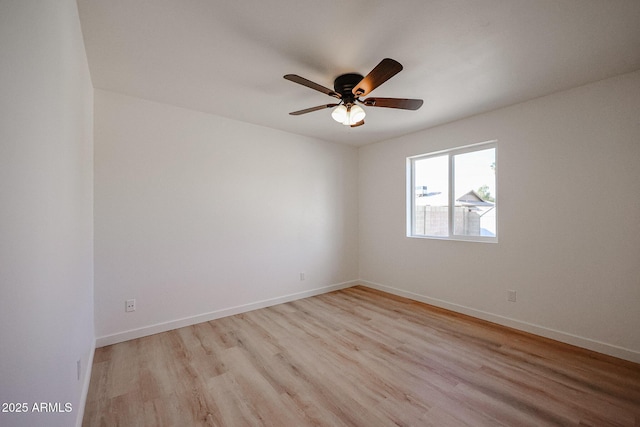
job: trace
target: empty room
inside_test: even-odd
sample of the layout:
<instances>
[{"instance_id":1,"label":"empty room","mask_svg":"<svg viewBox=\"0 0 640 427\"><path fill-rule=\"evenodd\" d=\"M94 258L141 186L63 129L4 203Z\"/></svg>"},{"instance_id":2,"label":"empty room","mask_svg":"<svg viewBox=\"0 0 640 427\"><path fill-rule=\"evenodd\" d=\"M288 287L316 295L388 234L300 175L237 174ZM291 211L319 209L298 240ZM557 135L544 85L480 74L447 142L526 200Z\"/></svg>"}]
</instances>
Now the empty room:
<instances>
[{"instance_id":1,"label":"empty room","mask_svg":"<svg viewBox=\"0 0 640 427\"><path fill-rule=\"evenodd\" d=\"M640 2L633 0L450 1L446 0L369 1L73 0L1 0L0 9L0 426L571 426L640 426Z\"/></svg>"}]
</instances>

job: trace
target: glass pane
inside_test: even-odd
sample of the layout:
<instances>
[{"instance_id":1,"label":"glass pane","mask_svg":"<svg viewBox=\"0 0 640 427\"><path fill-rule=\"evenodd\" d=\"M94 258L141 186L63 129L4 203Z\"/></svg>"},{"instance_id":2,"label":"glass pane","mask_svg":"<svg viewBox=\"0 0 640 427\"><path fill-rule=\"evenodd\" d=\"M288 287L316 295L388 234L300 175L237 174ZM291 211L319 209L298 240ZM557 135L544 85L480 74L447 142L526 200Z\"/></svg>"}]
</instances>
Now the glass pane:
<instances>
[{"instance_id":1,"label":"glass pane","mask_svg":"<svg viewBox=\"0 0 640 427\"><path fill-rule=\"evenodd\" d=\"M449 174L448 155L416 160L414 164L414 183L415 187L414 202L413 231L414 235L443 236L449 236L448 224L449 208L448 176Z\"/></svg>"},{"instance_id":2,"label":"glass pane","mask_svg":"<svg viewBox=\"0 0 640 427\"><path fill-rule=\"evenodd\" d=\"M454 234L468 236L479 236L496 237L496 205L495 148L492 148L454 156L454 179L455 211Z\"/></svg>"}]
</instances>

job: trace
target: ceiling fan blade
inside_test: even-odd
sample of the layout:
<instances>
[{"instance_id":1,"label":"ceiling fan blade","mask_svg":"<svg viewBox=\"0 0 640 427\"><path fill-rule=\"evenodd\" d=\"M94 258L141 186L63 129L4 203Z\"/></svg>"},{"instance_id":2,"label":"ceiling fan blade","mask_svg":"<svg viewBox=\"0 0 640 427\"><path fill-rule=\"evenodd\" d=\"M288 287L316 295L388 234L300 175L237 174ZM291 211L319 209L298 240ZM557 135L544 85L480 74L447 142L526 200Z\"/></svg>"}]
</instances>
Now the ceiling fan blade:
<instances>
[{"instance_id":1,"label":"ceiling fan blade","mask_svg":"<svg viewBox=\"0 0 640 427\"><path fill-rule=\"evenodd\" d=\"M353 128L356 127L363 125L365 122L363 118L362 120L359 120L361 121L355 123L355 124L349 126Z\"/></svg>"},{"instance_id":2,"label":"ceiling fan blade","mask_svg":"<svg viewBox=\"0 0 640 427\"><path fill-rule=\"evenodd\" d=\"M411 110L416 110L420 108L423 104L423 100L419 99L388 98L370 97L361 102L368 107L378 107L393 108Z\"/></svg>"},{"instance_id":3,"label":"ceiling fan blade","mask_svg":"<svg viewBox=\"0 0 640 427\"><path fill-rule=\"evenodd\" d=\"M341 95L330 89L309 80L297 75L293 74L288 74L283 77L288 80L302 85L336 98L341 99Z\"/></svg>"},{"instance_id":4,"label":"ceiling fan blade","mask_svg":"<svg viewBox=\"0 0 640 427\"><path fill-rule=\"evenodd\" d=\"M366 95L395 75L403 69L402 65L398 62L389 58L385 58L366 76L352 89L352 93L357 97Z\"/></svg>"},{"instance_id":5,"label":"ceiling fan blade","mask_svg":"<svg viewBox=\"0 0 640 427\"><path fill-rule=\"evenodd\" d=\"M292 115L299 115L328 108L330 108L340 105L335 103L333 104L327 104L309 108L303 110L295 111L288 114Z\"/></svg>"}]
</instances>

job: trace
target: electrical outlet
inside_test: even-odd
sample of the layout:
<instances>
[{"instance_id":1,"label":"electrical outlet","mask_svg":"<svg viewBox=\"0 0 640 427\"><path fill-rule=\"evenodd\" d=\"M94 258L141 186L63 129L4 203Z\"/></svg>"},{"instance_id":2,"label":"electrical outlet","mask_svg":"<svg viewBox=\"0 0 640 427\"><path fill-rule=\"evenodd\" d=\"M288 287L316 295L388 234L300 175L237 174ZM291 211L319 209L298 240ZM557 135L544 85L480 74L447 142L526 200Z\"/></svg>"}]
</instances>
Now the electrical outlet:
<instances>
[{"instance_id":1,"label":"electrical outlet","mask_svg":"<svg viewBox=\"0 0 640 427\"><path fill-rule=\"evenodd\" d=\"M130 300L126 300L125 309L126 312L132 312L136 310L136 300L134 299L128 299Z\"/></svg>"},{"instance_id":2,"label":"electrical outlet","mask_svg":"<svg viewBox=\"0 0 640 427\"><path fill-rule=\"evenodd\" d=\"M516 302L517 298L517 294L515 290L507 290L507 300L510 302Z\"/></svg>"},{"instance_id":3,"label":"electrical outlet","mask_svg":"<svg viewBox=\"0 0 640 427\"><path fill-rule=\"evenodd\" d=\"M305 279L305 274L306 273L302 272L300 274L300 281L304 281Z\"/></svg>"}]
</instances>

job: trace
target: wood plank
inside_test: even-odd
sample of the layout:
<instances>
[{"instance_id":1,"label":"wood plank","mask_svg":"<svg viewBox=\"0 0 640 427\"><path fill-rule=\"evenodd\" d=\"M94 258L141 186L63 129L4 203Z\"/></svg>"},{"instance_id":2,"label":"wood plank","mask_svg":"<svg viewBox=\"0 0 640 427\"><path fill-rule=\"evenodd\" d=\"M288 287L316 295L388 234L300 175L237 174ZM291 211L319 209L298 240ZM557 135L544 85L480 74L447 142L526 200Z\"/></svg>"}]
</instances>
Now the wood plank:
<instances>
[{"instance_id":1,"label":"wood plank","mask_svg":"<svg viewBox=\"0 0 640 427\"><path fill-rule=\"evenodd\" d=\"M640 426L640 365L546 339L364 287L355 287L96 349L83 426L242 426L249 425L298 426L455 425L485 426L505 425L534 426L557 425Z\"/></svg>"}]
</instances>

